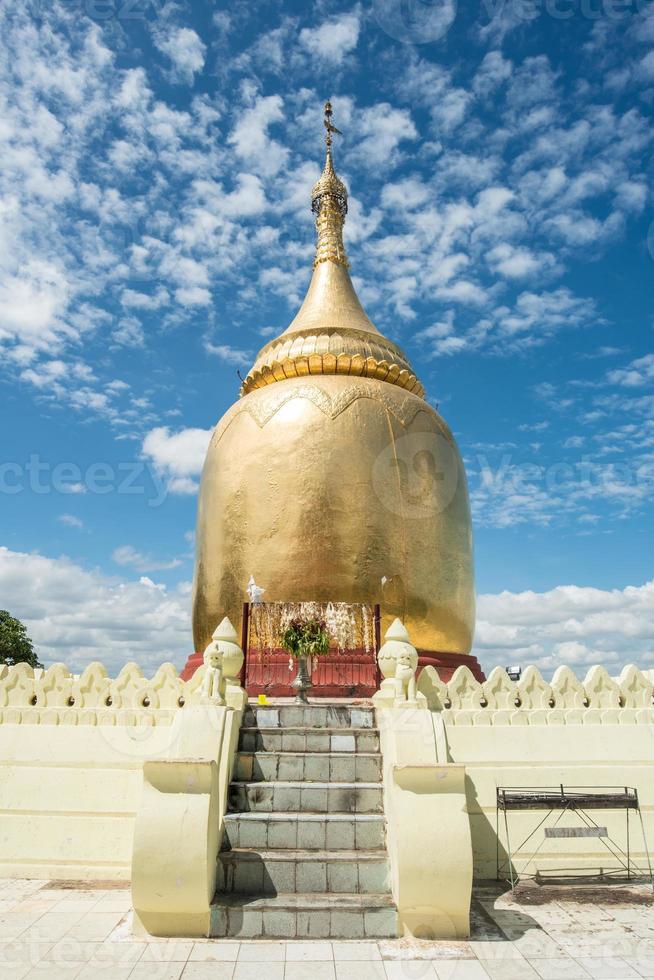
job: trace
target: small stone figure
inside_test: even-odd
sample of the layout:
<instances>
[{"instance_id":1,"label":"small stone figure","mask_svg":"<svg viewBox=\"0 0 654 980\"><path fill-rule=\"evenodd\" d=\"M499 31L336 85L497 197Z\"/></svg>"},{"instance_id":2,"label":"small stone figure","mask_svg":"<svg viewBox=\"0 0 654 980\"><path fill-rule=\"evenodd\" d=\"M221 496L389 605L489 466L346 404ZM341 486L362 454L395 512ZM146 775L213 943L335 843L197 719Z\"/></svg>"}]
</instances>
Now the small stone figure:
<instances>
[{"instance_id":1,"label":"small stone figure","mask_svg":"<svg viewBox=\"0 0 654 980\"><path fill-rule=\"evenodd\" d=\"M202 686L202 699L212 703L221 705L225 703L224 696L225 683L223 677L223 658L222 653L214 641L205 650L203 659L206 668Z\"/></svg>"},{"instance_id":2,"label":"small stone figure","mask_svg":"<svg viewBox=\"0 0 654 980\"><path fill-rule=\"evenodd\" d=\"M395 702L407 702L416 703L416 680L417 654L413 647L407 644L405 649L398 652L396 656L395 685Z\"/></svg>"},{"instance_id":3,"label":"small stone figure","mask_svg":"<svg viewBox=\"0 0 654 980\"><path fill-rule=\"evenodd\" d=\"M385 641L379 650L377 657L380 670L384 679L378 693L373 697L379 705L391 706L424 707L426 703L424 696L417 693L416 682L416 674L418 663L417 649L411 644L409 635L403 623L397 618L391 625L385 636Z\"/></svg>"}]
</instances>

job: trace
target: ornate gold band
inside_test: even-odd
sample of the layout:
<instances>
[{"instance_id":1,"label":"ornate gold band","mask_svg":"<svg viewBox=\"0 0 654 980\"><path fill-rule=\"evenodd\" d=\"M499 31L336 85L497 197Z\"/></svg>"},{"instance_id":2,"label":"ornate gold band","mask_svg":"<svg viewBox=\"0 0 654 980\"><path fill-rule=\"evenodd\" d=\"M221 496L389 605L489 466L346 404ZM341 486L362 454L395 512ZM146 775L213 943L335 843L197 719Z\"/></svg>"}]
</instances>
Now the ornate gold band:
<instances>
[{"instance_id":1,"label":"ornate gold band","mask_svg":"<svg viewBox=\"0 0 654 980\"><path fill-rule=\"evenodd\" d=\"M288 357L283 360L275 360L251 371L242 386L241 395L277 382L293 378L314 375L346 375L372 378L398 386L419 396L424 398L424 389L415 375L407 368L383 359L356 354L313 353L307 356Z\"/></svg>"}]
</instances>

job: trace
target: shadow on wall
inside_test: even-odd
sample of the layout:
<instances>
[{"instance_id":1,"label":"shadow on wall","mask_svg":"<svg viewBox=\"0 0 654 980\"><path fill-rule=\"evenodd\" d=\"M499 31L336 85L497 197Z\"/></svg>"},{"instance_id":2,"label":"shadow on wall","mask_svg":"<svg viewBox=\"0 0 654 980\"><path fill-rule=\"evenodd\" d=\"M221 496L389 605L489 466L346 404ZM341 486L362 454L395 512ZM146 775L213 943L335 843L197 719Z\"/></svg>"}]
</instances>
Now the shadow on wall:
<instances>
[{"instance_id":1,"label":"shadow on wall","mask_svg":"<svg viewBox=\"0 0 654 980\"><path fill-rule=\"evenodd\" d=\"M465 780L466 806L470 821L473 855L473 868L479 867L488 852L488 840L492 841L496 858L496 866L503 869L504 875L509 876L509 854L499 835L496 820L489 818L480 805L474 781L470 776L466 775ZM497 887L500 891L506 888L506 880L497 881ZM512 864L513 875L516 875L516 866Z\"/></svg>"}]
</instances>

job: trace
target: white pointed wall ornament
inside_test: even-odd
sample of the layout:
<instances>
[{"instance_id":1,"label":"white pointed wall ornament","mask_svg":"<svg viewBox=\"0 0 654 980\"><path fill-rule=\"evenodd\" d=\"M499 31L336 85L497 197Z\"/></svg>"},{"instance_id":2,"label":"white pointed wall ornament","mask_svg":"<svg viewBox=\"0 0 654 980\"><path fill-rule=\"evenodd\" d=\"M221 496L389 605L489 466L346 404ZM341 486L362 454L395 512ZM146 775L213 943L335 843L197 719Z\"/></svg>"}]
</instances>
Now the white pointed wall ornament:
<instances>
[{"instance_id":1,"label":"white pointed wall ornament","mask_svg":"<svg viewBox=\"0 0 654 980\"><path fill-rule=\"evenodd\" d=\"M222 672L226 685L238 685L238 680L244 661L244 654L239 643L237 633L229 618L225 616L214 632L212 638L212 645L220 652L222 663Z\"/></svg>"},{"instance_id":2,"label":"white pointed wall ornament","mask_svg":"<svg viewBox=\"0 0 654 980\"><path fill-rule=\"evenodd\" d=\"M375 698L380 704L413 707L426 706L426 698L416 691L416 672L418 664L418 654L416 649L411 643L408 631L400 619L396 618L385 634L385 641L378 651L378 664L384 680Z\"/></svg>"}]
</instances>

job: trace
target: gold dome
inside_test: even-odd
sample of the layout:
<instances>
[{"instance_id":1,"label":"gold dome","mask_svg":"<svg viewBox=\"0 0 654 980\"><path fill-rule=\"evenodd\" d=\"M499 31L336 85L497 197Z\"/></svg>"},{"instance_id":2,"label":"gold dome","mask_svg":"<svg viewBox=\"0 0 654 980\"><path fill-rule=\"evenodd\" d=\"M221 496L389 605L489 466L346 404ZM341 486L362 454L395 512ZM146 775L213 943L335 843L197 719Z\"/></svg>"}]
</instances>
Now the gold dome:
<instances>
[{"instance_id":1,"label":"gold dome","mask_svg":"<svg viewBox=\"0 0 654 980\"><path fill-rule=\"evenodd\" d=\"M309 601L382 602L383 630L399 615L418 649L465 655L470 650L474 626L474 597L471 526L465 473L457 446L445 422L423 396L423 390L402 350L379 332L363 310L350 279L341 235L348 194L332 168L330 127L326 166L312 196L317 231L317 246L312 279L302 307L288 328L261 350L241 389L241 397L216 426L207 454L199 495L193 615L195 650L204 650L217 623L226 615L238 624L250 574L266 591L267 601Z\"/></svg>"}]
</instances>

